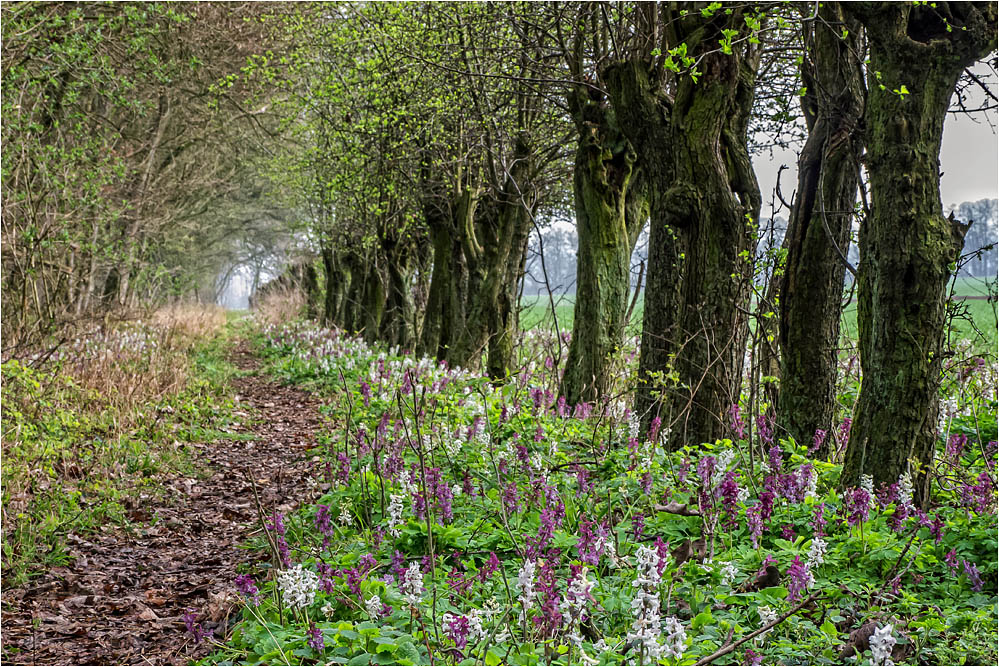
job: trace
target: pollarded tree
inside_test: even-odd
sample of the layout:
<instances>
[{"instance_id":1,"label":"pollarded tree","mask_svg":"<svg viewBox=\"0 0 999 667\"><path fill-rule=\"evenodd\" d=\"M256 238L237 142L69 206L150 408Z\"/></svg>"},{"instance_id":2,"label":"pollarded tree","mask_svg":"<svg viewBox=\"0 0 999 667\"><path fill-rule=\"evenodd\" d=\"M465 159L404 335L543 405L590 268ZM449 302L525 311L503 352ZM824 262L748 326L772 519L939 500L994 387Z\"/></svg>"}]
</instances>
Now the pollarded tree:
<instances>
[{"instance_id":1,"label":"pollarded tree","mask_svg":"<svg viewBox=\"0 0 999 667\"><path fill-rule=\"evenodd\" d=\"M671 429L670 446L710 441L724 434L724 414L738 398L747 329L745 310L748 299L751 241L760 209L760 194L747 149L747 126L753 103L760 48L757 36L762 18L743 3L680 6L674 3L637 4L633 13L633 27L621 31L617 41L630 40L630 55L606 67L601 77L611 97L622 130L636 148L639 163L648 178L650 198L649 261L636 406L646 424L657 413Z\"/></svg>"},{"instance_id":2,"label":"pollarded tree","mask_svg":"<svg viewBox=\"0 0 999 667\"><path fill-rule=\"evenodd\" d=\"M582 3L569 12L570 20L564 21L569 37L559 40L573 83L566 87L566 97L576 130L577 144L573 169L573 183L578 249L574 326L560 392L570 404L598 399L606 393L609 381L610 358L623 341L630 284L630 261L635 242L648 216L648 201L636 152L622 130L606 93L596 85L595 64L605 59L611 50L610 27L602 18L610 10L606 4Z\"/></svg>"},{"instance_id":3,"label":"pollarded tree","mask_svg":"<svg viewBox=\"0 0 999 667\"><path fill-rule=\"evenodd\" d=\"M939 188L939 154L944 120L952 94L964 69L996 48L997 6L992 2L872 3L845 4L846 10L864 25L870 45L866 121L867 167L870 176L871 216L861 228L858 282L858 320L863 378L842 475L843 485L856 484L862 474L872 475L876 484L895 482L903 472L926 473L937 437L938 395L945 316L945 285L960 252L967 227L943 216ZM930 475L920 475L920 495L925 498Z\"/></svg>"},{"instance_id":4,"label":"pollarded tree","mask_svg":"<svg viewBox=\"0 0 999 667\"><path fill-rule=\"evenodd\" d=\"M800 443L811 443L818 429L829 432L835 416L835 391L844 277L855 200L857 195L863 141L861 125L865 93L862 67L863 29L844 12L841 3L821 3L814 19L802 24L805 47L801 67L804 95L801 101L809 136L799 156L797 190L785 241L787 256L779 291L779 332L781 367L781 381L778 408L778 423ZM828 445L824 443L819 454L824 454Z\"/></svg>"},{"instance_id":5,"label":"pollarded tree","mask_svg":"<svg viewBox=\"0 0 999 667\"><path fill-rule=\"evenodd\" d=\"M545 102L541 34L536 24L513 14L530 11L528 5L448 4L421 5L414 30L427 41L420 53L410 52L419 37L401 41L403 56L426 64L439 76L439 87L456 95L455 105L432 114L425 130L417 135L425 158L421 172L421 200L434 245L434 269L420 349L456 365L478 368L485 353L487 371L494 379L506 376L512 364L518 328L517 288L523 275L528 237L534 222L551 194L552 167L562 154L564 119Z\"/></svg>"}]
</instances>

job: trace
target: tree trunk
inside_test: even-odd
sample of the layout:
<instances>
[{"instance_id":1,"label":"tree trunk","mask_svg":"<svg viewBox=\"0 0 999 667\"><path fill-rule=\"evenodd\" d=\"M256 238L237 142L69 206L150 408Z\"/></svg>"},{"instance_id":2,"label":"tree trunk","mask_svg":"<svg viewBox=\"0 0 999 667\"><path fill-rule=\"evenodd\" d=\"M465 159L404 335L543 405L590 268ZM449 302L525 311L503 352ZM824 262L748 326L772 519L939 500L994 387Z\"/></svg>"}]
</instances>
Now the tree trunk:
<instances>
[{"instance_id":1,"label":"tree trunk","mask_svg":"<svg viewBox=\"0 0 999 667\"><path fill-rule=\"evenodd\" d=\"M365 341L370 344L377 342L380 331L386 303L386 292L383 278L379 269L377 261L371 261L367 270L364 281L362 309L360 315L361 327Z\"/></svg>"},{"instance_id":2,"label":"tree trunk","mask_svg":"<svg viewBox=\"0 0 999 667\"><path fill-rule=\"evenodd\" d=\"M469 211L460 230L463 253L468 270L467 294L464 321L448 354L448 361L455 365L476 369L480 367L482 353L488 351L487 369L492 379L500 379L506 376L513 358L513 341L516 335L516 294L517 282L522 274L528 234L531 226L530 202L525 200L530 170L530 146L525 134L521 133L516 140L512 164L493 200L481 203L474 215Z\"/></svg>"},{"instance_id":3,"label":"tree trunk","mask_svg":"<svg viewBox=\"0 0 999 667\"><path fill-rule=\"evenodd\" d=\"M424 204L425 217L430 233L433 250L433 266L428 298L418 349L419 356L433 356L439 360L446 359L456 333L464 320L462 298L465 268L463 255L457 229L466 216L474 215L476 199L473 192L464 192L456 198L454 205L443 211L437 200Z\"/></svg>"},{"instance_id":4,"label":"tree trunk","mask_svg":"<svg viewBox=\"0 0 999 667\"><path fill-rule=\"evenodd\" d=\"M810 134L799 158L797 196L791 213L786 238L787 260L778 295L781 381L777 422L800 444L811 445L818 429L830 434L836 411L835 392L844 278L863 142L860 129L864 102L864 86L860 55L863 47L862 32L856 21L847 21L840 3L823 3L819 9L819 20L806 27L807 56L800 69L807 93L801 102ZM831 436L826 438L817 454L825 457ZM845 39L840 36L843 29L850 31Z\"/></svg>"},{"instance_id":5,"label":"tree trunk","mask_svg":"<svg viewBox=\"0 0 999 667\"><path fill-rule=\"evenodd\" d=\"M757 53L725 55L718 52L710 30L699 46L694 44L692 53L703 47L702 74L696 84L688 77L679 78L674 99L651 79L649 64L638 58L608 67L603 76L625 134L636 148L640 165L649 179L651 225L648 272L636 408L646 426L653 415L660 415L669 435L670 448L710 441L725 435L725 414L738 397L747 330L745 314L751 267L748 254L760 206L760 195L746 147L746 128L754 94Z\"/></svg>"},{"instance_id":6,"label":"tree trunk","mask_svg":"<svg viewBox=\"0 0 999 667\"><path fill-rule=\"evenodd\" d=\"M964 68L996 48L996 5L992 3L936 3L935 7L888 3L865 3L846 6L865 26L871 47L868 107L866 111L867 145L872 203L870 217L861 228L858 285L858 319L863 379L841 479L843 486L857 485L862 474L872 475L876 486L896 481L912 465L920 499L926 500L930 476L925 473L937 439L938 395L945 322L945 286L962 247L966 226L943 217L939 189L939 153L945 115L956 83Z\"/></svg>"},{"instance_id":7,"label":"tree trunk","mask_svg":"<svg viewBox=\"0 0 999 667\"><path fill-rule=\"evenodd\" d=\"M572 335L560 392L569 404L594 401L607 393L610 358L622 343L630 284L630 260L635 241L644 221L641 214L645 197L633 187L636 174L634 150L618 129L612 112L601 99L593 100L586 90L576 89L568 96L578 133L573 179L578 246L576 292ZM629 213L628 199L638 200L638 206L632 206Z\"/></svg>"},{"instance_id":8,"label":"tree trunk","mask_svg":"<svg viewBox=\"0 0 999 667\"><path fill-rule=\"evenodd\" d=\"M382 242L387 258L388 287L385 308L381 324L380 339L390 346L397 346L402 350L408 350L412 348L415 338L413 326L415 313L415 307L412 294L413 262L412 257L413 247L405 242Z\"/></svg>"}]
</instances>

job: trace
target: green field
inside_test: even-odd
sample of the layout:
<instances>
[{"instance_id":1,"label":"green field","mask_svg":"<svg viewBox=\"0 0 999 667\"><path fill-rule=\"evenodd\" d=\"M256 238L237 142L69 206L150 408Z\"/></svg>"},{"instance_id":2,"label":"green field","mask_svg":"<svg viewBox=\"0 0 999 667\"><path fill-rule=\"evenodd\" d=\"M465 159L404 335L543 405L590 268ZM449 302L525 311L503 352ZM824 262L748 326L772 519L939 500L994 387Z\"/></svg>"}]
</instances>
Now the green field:
<instances>
[{"instance_id":1,"label":"green field","mask_svg":"<svg viewBox=\"0 0 999 667\"><path fill-rule=\"evenodd\" d=\"M995 353L997 340L996 302L987 300L990 290L995 291L996 280L987 281L980 278L958 278L953 293L959 297L980 297L971 299L957 300L957 309L964 314L953 321L952 340L968 339L973 341L978 348ZM551 328L553 323L551 301L547 295L525 296L521 299L520 323L525 330L537 328ZM553 296L560 331L570 330L572 326L575 294ZM856 304L855 300L844 309L842 326L844 335L854 339L857 335ZM629 331L637 333L640 329L644 301L640 297L632 314ZM976 332L976 327L981 333Z\"/></svg>"}]
</instances>

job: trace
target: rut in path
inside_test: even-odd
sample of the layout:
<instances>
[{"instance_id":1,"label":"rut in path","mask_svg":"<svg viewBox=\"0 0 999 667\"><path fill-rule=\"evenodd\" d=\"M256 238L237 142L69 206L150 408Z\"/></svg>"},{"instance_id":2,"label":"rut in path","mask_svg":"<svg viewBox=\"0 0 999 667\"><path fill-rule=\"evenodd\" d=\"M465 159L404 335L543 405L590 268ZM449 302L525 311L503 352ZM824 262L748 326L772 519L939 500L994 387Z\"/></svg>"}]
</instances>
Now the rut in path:
<instances>
[{"instance_id":1,"label":"rut in path","mask_svg":"<svg viewBox=\"0 0 999 667\"><path fill-rule=\"evenodd\" d=\"M232 585L237 566L252 557L241 545L258 526L258 511L246 473L253 475L262 505L268 510L288 511L307 496L311 465L307 453L319 428L319 401L306 392L253 374L235 378L232 383L240 409L253 424L234 427L237 432L254 433L255 440L223 440L193 445L209 474L203 479L175 478L167 481L167 499L131 509L130 516L139 523L131 534L116 528L105 533L68 537L73 563L53 569L22 587L3 591L3 664L182 664L211 651L208 641L197 646L186 632L182 615L191 608L217 637L225 637L234 620L230 615L239 599ZM259 363L244 346L233 352L232 362L243 370L253 371Z\"/></svg>"}]
</instances>

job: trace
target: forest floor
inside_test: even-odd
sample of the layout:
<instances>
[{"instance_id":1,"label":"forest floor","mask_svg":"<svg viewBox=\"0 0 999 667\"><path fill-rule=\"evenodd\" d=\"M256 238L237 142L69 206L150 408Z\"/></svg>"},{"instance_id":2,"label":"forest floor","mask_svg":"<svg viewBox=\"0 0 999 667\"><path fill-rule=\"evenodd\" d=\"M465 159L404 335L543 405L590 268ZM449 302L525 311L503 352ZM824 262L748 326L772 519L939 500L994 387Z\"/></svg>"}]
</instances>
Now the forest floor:
<instances>
[{"instance_id":1,"label":"forest floor","mask_svg":"<svg viewBox=\"0 0 999 667\"><path fill-rule=\"evenodd\" d=\"M201 474L198 479L178 476L165 481L168 492L161 501L133 509L134 528L84 536L69 535L71 564L51 570L20 587L3 591L3 664L182 664L208 653L208 642L196 646L187 630L183 615L192 610L206 629L221 637L236 620L229 614L240 599L232 586L236 566L249 558L243 545L259 528L259 505L285 513L304 497L310 459L307 454L318 430L318 400L299 388L280 385L257 372L259 362L242 342L230 352L230 362L240 370L231 387L240 421L235 440L219 439L198 444Z\"/></svg>"}]
</instances>

